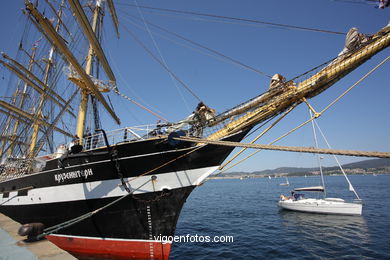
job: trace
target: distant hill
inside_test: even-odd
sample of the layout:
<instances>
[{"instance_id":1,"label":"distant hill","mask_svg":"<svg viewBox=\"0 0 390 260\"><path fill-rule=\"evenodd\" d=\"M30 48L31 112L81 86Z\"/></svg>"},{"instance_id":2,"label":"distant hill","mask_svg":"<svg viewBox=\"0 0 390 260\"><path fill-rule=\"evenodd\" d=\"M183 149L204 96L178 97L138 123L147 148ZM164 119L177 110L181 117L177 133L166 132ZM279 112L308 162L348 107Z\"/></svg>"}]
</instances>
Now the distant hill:
<instances>
[{"instance_id":1,"label":"distant hill","mask_svg":"<svg viewBox=\"0 0 390 260\"><path fill-rule=\"evenodd\" d=\"M358 162L347 164L343 165L344 168L365 168L363 169L376 168L389 167L390 165L390 159L373 159L369 160L366 160Z\"/></svg>"},{"instance_id":2,"label":"distant hill","mask_svg":"<svg viewBox=\"0 0 390 260\"><path fill-rule=\"evenodd\" d=\"M390 173L390 159L371 159L342 165L343 169L348 170L349 173L357 173L376 172L385 170L388 173ZM312 172L318 171L318 168L310 168L288 167L280 167L275 169L270 170L270 169L260 171L248 172L232 172L220 174L221 177L250 175L278 175L282 174L293 175L303 175L308 174ZM333 167L323 167L323 171L328 173L336 171L340 171L338 165Z\"/></svg>"}]
</instances>

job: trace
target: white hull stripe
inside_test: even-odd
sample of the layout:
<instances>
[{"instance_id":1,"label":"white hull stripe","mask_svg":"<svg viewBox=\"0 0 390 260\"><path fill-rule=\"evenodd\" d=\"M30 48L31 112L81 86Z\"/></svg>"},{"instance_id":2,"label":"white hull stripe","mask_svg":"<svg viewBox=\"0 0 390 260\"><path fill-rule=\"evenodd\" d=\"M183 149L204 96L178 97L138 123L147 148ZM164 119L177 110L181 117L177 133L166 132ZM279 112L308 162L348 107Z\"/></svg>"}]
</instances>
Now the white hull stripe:
<instances>
[{"instance_id":1,"label":"white hull stripe","mask_svg":"<svg viewBox=\"0 0 390 260\"><path fill-rule=\"evenodd\" d=\"M4 198L0 194L0 205L4 206L11 205L30 205L47 203L66 202L92 199L118 197L127 194L127 191L122 187L119 179L109 180L63 185L40 188L29 190L27 196L18 196L16 191L10 192L8 197ZM134 194L138 194L162 191L164 189L173 189L191 186L198 185L203 181L218 168L218 166L210 167L159 174L153 175L158 178L151 182L152 175L137 177L133 177L124 179L128 184L131 189L136 189L142 185L142 188L134 191Z\"/></svg>"},{"instance_id":2,"label":"white hull stripe","mask_svg":"<svg viewBox=\"0 0 390 260\"><path fill-rule=\"evenodd\" d=\"M126 160L130 159L147 157L156 155L160 155L178 152L183 151L191 150L191 148L186 148L184 149L170 150L162 152L149 153L138 155L131 156L118 158L118 161ZM94 162L86 163L88 162L83 163L83 166L95 165L104 163L111 162L110 158L105 160L102 160ZM52 169L50 170L42 171L35 173L30 174L20 177L21 178L32 176L55 171L58 171L58 169ZM65 170L77 169L81 166L79 165L75 165L71 166L65 166ZM51 159L53 160L48 160L50 161L57 160L55 159Z\"/></svg>"}]
</instances>

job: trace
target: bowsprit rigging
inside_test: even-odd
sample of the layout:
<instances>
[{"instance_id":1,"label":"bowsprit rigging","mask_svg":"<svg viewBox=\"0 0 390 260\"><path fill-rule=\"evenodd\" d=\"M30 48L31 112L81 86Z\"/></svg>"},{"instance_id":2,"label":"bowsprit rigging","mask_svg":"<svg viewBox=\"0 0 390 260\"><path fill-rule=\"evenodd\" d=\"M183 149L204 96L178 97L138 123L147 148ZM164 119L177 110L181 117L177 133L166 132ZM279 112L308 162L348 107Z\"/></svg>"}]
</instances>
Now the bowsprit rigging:
<instances>
[{"instance_id":1,"label":"bowsprit rigging","mask_svg":"<svg viewBox=\"0 0 390 260\"><path fill-rule=\"evenodd\" d=\"M350 32L345 50L335 59L321 67L319 71L310 76L288 80L278 73L271 78L271 83L267 91L247 101L220 114L197 98L199 104L191 115L179 122L165 122L150 126L125 127L105 133L97 130L103 125L100 121L97 104L107 111L112 120L120 124L120 119L108 95L113 92L127 99L132 100L118 90L116 76L105 53L101 40L105 12L110 14L115 33L119 38L120 26L114 1L102 0L82 2L77 0L45 1L49 6L37 6L26 0L25 11L34 35L39 34L40 44L29 50L19 50L24 59L14 58L4 53L0 61L2 66L18 77L18 84L12 84L13 95L6 94L0 101L3 120L1 142L0 187L0 212L23 224L38 223L40 234L33 234L39 237L44 236L58 246L79 258L108 258L168 259L172 243L163 243L155 238L159 236L173 236L181 209L192 190L204 182L207 177L219 168L236 146L291 151L338 153L353 155L388 157L388 153L362 154L355 151L342 151L289 147L264 146L240 143L252 129L281 115L267 130L302 102L309 105L308 100L318 95L390 45L390 25L367 37L354 32ZM90 113L95 121L93 127L86 122ZM23 46L30 46L31 37L24 37ZM32 236L26 227L21 234ZM59 143L55 151L49 149Z\"/></svg>"},{"instance_id":2,"label":"bowsprit rigging","mask_svg":"<svg viewBox=\"0 0 390 260\"><path fill-rule=\"evenodd\" d=\"M332 0L338 2L342 2L354 4L360 4L373 5L377 8L379 9L383 9L390 6L390 1L388 0Z\"/></svg>"}]
</instances>

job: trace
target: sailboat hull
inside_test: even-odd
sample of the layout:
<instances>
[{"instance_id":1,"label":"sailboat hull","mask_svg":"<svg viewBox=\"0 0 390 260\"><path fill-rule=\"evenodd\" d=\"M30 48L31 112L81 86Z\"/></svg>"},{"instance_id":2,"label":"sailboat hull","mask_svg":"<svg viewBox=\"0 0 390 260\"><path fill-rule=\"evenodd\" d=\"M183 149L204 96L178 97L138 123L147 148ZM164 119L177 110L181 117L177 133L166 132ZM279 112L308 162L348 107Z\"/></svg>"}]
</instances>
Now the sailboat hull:
<instances>
[{"instance_id":1,"label":"sailboat hull","mask_svg":"<svg viewBox=\"0 0 390 260\"><path fill-rule=\"evenodd\" d=\"M78 222L68 227L59 230L46 237L53 243L81 259L122 259L168 259L171 244L158 239L162 237L173 236L181 209L193 189L204 181L218 167L234 148L213 145L199 146L192 146L184 143L174 147L164 144L164 138L142 142L121 144L116 146L118 157L115 161L102 153L97 156L74 158L64 161L64 168L58 167L58 159L48 163L44 171L0 183L0 212L22 224L31 223L43 223L46 228L77 218L85 214L96 211L93 215L83 218ZM225 140L241 140L248 131L231 136ZM122 186L125 182L131 193ZM123 178L118 177L118 166Z\"/></svg>"},{"instance_id":2,"label":"sailboat hull","mask_svg":"<svg viewBox=\"0 0 390 260\"><path fill-rule=\"evenodd\" d=\"M303 199L295 200L290 199L286 200L279 200L278 205L283 209L294 211L313 213L324 214L347 215L362 215L362 204L354 203L348 203L341 200L317 199Z\"/></svg>"}]
</instances>

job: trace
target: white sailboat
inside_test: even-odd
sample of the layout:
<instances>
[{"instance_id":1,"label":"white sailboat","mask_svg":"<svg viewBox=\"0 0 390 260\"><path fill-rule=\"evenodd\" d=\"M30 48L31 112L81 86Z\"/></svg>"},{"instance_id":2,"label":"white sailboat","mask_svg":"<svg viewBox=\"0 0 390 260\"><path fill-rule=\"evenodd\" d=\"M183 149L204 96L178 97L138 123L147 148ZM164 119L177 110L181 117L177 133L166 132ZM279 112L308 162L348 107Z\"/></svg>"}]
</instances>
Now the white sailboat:
<instances>
[{"instance_id":1,"label":"white sailboat","mask_svg":"<svg viewBox=\"0 0 390 260\"><path fill-rule=\"evenodd\" d=\"M357 202L347 202L343 199L339 198L327 198L322 169L320 161L320 157L316 156L320 167L320 171L322 186L307 187L294 189L291 193L291 196L287 196L281 195L279 200L278 205L283 209L302 212L326 214L351 215L362 215L362 206L361 200L358 195L344 171L336 156L334 157L342 172L346 180L349 185L349 191L353 192L357 198ZM322 192L324 196L323 195L324 199L306 198L301 192ZM313 130L316 146L318 149L318 144L315 130L313 120L312 122ZM314 121L328 146L330 149L330 146L318 125L315 121Z\"/></svg>"},{"instance_id":2,"label":"white sailboat","mask_svg":"<svg viewBox=\"0 0 390 260\"><path fill-rule=\"evenodd\" d=\"M284 178L286 178L286 182L285 183L281 183L278 185L283 186L289 186L289 182L287 177Z\"/></svg>"},{"instance_id":3,"label":"white sailboat","mask_svg":"<svg viewBox=\"0 0 390 260\"><path fill-rule=\"evenodd\" d=\"M281 198L278 204L281 208L289 210L296 211L312 213L328 214L351 215L362 215L362 203L350 203L340 198L328 198L320 199L308 198L304 198L303 194L296 192L305 192L309 191L318 192L323 192L325 191L324 187L320 186L314 187L309 187L294 189L291 197L287 197L281 194Z\"/></svg>"}]
</instances>

